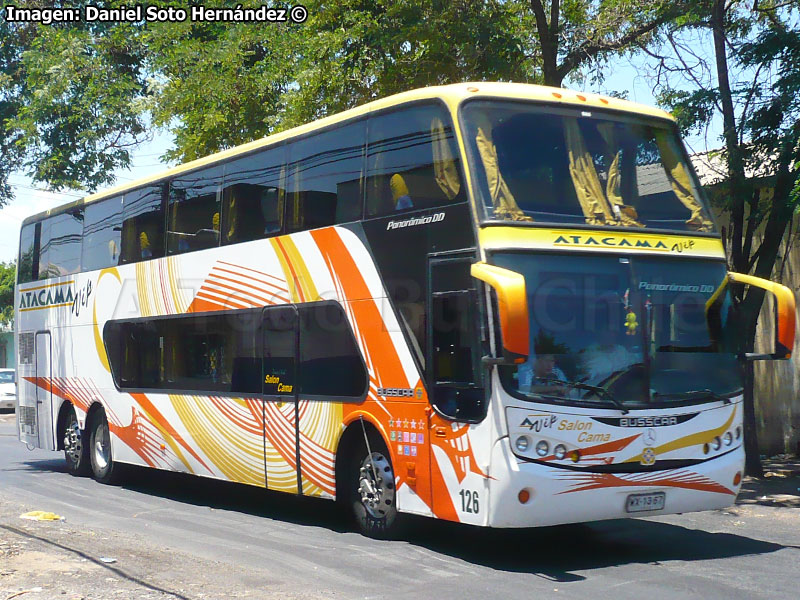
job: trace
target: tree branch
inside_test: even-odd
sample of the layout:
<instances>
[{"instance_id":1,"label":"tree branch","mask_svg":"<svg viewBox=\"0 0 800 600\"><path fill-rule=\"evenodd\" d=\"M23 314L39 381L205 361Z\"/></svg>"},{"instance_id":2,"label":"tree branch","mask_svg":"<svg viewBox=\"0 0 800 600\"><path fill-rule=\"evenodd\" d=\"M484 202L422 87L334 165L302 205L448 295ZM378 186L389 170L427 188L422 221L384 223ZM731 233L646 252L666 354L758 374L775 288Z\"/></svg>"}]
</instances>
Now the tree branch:
<instances>
[{"instance_id":1,"label":"tree branch","mask_svg":"<svg viewBox=\"0 0 800 600\"><path fill-rule=\"evenodd\" d=\"M621 49L629 45L644 35L651 32L670 20L675 16L671 12L667 12L651 22L643 24L633 29L617 39L608 41L595 41L588 39L566 55L561 64L557 68L557 73L561 81L568 74L586 60L593 58L602 53ZM531 0L532 4L538 0Z\"/></svg>"}]
</instances>

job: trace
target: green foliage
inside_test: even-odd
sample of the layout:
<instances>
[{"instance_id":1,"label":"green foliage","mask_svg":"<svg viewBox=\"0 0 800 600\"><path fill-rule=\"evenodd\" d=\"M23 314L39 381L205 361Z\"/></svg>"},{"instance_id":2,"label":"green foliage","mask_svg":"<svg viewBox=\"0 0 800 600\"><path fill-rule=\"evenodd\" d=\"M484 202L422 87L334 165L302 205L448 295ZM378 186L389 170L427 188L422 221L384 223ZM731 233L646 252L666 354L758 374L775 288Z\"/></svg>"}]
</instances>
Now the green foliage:
<instances>
[{"instance_id":1,"label":"green foliage","mask_svg":"<svg viewBox=\"0 0 800 600\"><path fill-rule=\"evenodd\" d=\"M147 136L149 126L165 127L174 135L175 145L164 158L186 161L382 97L418 87L467 81L541 81L558 86L566 76L600 78L607 57L650 41L665 23L686 8L683 1L565 0L556 5L542 0L337 0L308 0L309 19L304 23L184 23L23 25L0 22L0 205L11 196L6 181L11 170L25 168L35 179L56 188L93 188L110 183L112 170L129 165L131 150ZM215 7L258 6L262 2L222 0ZM131 5L123 0L109 0L103 6Z\"/></svg>"},{"instance_id":2,"label":"green foliage","mask_svg":"<svg viewBox=\"0 0 800 600\"><path fill-rule=\"evenodd\" d=\"M20 145L35 180L47 182L55 188L76 187L81 183L91 190L112 181L112 170L130 165L130 149L144 138L145 130L141 109L135 101L144 90L143 82L138 72L142 49L131 35L132 29L121 24L100 33L74 28L41 27L23 56L21 66L25 73L25 88L19 113L8 121L7 128L21 136Z\"/></svg>"},{"instance_id":3,"label":"green foliage","mask_svg":"<svg viewBox=\"0 0 800 600\"><path fill-rule=\"evenodd\" d=\"M14 312L14 292L16 271L16 267L13 262L7 263L0 262L0 324L12 324Z\"/></svg>"}]
</instances>

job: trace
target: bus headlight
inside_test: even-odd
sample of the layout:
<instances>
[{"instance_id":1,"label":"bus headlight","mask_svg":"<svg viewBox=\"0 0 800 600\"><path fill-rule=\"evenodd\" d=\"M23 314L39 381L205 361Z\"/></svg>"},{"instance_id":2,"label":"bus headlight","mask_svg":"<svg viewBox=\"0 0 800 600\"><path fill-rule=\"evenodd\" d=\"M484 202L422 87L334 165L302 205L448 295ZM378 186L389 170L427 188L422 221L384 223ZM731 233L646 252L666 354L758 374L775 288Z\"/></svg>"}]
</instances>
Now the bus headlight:
<instances>
[{"instance_id":1,"label":"bus headlight","mask_svg":"<svg viewBox=\"0 0 800 600\"><path fill-rule=\"evenodd\" d=\"M536 452L539 456L543 457L547 455L549 451L549 446L548 441L542 440L537 443L536 448Z\"/></svg>"},{"instance_id":2,"label":"bus headlight","mask_svg":"<svg viewBox=\"0 0 800 600\"><path fill-rule=\"evenodd\" d=\"M522 435L517 438L515 442L516 449L520 452L523 453L527 451L530 445L530 440L528 436Z\"/></svg>"},{"instance_id":3,"label":"bus headlight","mask_svg":"<svg viewBox=\"0 0 800 600\"><path fill-rule=\"evenodd\" d=\"M558 444L554 449L554 455L557 460L561 460L565 458L567 450L563 444Z\"/></svg>"},{"instance_id":4,"label":"bus headlight","mask_svg":"<svg viewBox=\"0 0 800 600\"><path fill-rule=\"evenodd\" d=\"M727 432L724 436L723 439L724 443L726 446L730 446L732 444L733 440L733 436L731 432Z\"/></svg>"},{"instance_id":5,"label":"bus headlight","mask_svg":"<svg viewBox=\"0 0 800 600\"><path fill-rule=\"evenodd\" d=\"M713 439L712 443L712 447L715 451L720 449L722 443L720 438L721 437L717 436Z\"/></svg>"}]
</instances>

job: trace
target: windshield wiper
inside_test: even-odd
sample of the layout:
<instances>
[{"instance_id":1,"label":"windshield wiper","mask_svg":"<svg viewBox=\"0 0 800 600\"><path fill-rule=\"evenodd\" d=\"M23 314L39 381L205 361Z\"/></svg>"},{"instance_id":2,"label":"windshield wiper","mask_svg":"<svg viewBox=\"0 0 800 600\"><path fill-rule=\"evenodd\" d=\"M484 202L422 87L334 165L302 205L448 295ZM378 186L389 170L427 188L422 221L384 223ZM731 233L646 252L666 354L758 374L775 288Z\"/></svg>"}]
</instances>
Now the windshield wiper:
<instances>
[{"instance_id":1,"label":"windshield wiper","mask_svg":"<svg viewBox=\"0 0 800 600\"><path fill-rule=\"evenodd\" d=\"M698 390L691 390L683 392L671 393L664 394L657 392L653 392L653 398L660 400L674 400L700 398L705 397L709 397L715 400L720 400L727 404L731 404L731 398L721 396L712 390L710 389L700 389Z\"/></svg>"},{"instance_id":2,"label":"windshield wiper","mask_svg":"<svg viewBox=\"0 0 800 600\"><path fill-rule=\"evenodd\" d=\"M538 381L542 381L546 383L552 383L564 385L575 388L594 392L598 396L606 400L612 404L622 412L622 414L627 414L629 411L610 391L602 387L580 382L567 381L555 378L537 378Z\"/></svg>"}]
</instances>

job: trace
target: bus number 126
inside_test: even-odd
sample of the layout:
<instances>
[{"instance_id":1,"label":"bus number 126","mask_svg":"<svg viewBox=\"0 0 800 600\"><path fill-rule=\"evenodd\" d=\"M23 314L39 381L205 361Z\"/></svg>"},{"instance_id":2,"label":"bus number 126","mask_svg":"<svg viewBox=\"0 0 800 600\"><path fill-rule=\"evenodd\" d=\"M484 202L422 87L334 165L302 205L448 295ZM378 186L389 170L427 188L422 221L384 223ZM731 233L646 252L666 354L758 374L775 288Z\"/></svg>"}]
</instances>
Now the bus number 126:
<instances>
[{"instance_id":1,"label":"bus number 126","mask_svg":"<svg viewBox=\"0 0 800 600\"><path fill-rule=\"evenodd\" d=\"M467 490L462 489L460 492L462 508L462 512L477 514L479 513L479 496L477 491Z\"/></svg>"}]
</instances>

